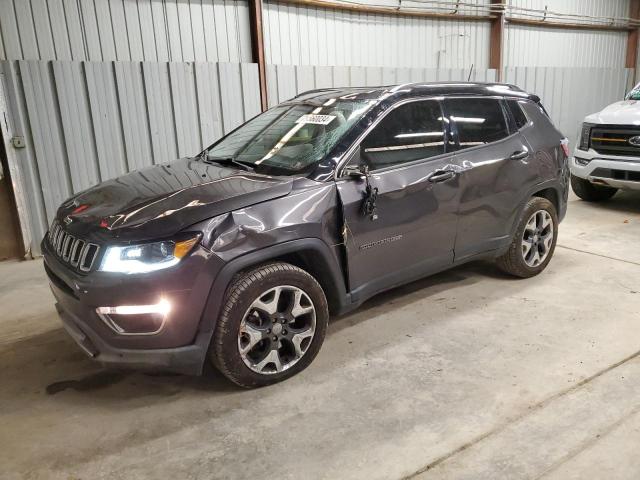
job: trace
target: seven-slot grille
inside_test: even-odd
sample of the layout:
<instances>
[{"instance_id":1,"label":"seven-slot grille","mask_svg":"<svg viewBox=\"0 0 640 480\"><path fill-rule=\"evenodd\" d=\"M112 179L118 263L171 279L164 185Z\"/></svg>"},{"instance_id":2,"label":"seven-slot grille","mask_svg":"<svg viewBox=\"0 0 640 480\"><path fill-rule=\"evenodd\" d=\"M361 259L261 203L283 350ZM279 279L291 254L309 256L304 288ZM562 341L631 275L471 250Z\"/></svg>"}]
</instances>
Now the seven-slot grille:
<instances>
[{"instance_id":1,"label":"seven-slot grille","mask_svg":"<svg viewBox=\"0 0 640 480\"><path fill-rule=\"evenodd\" d=\"M99 251L99 246L93 243L89 243L81 239L75 237L66 232L58 222L54 220L49 231L48 236L49 243L53 251L59 259L73 267L83 272L89 272L92 268Z\"/></svg>"},{"instance_id":2,"label":"seven-slot grille","mask_svg":"<svg viewBox=\"0 0 640 480\"><path fill-rule=\"evenodd\" d=\"M624 126L594 126L591 131L591 147L599 153L615 155L640 156L640 145L637 146L629 143L629 139L633 137L640 136L640 130L638 127Z\"/></svg>"}]
</instances>

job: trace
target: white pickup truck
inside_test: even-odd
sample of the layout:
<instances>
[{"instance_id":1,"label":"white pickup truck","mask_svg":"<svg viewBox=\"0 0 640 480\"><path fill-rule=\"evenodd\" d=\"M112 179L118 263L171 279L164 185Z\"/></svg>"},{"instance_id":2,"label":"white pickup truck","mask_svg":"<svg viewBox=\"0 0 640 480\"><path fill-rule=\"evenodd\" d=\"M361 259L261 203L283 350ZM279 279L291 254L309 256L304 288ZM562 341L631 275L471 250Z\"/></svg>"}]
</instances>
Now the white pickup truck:
<instances>
[{"instance_id":1,"label":"white pickup truck","mask_svg":"<svg viewBox=\"0 0 640 480\"><path fill-rule=\"evenodd\" d=\"M588 201L602 201L610 198L620 189L631 189L640 190L640 83L626 97L624 101L619 101L608 106L598 113L591 114L585 118L570 166L572 187L577 196Z\"/></svg>"}]
</instances>

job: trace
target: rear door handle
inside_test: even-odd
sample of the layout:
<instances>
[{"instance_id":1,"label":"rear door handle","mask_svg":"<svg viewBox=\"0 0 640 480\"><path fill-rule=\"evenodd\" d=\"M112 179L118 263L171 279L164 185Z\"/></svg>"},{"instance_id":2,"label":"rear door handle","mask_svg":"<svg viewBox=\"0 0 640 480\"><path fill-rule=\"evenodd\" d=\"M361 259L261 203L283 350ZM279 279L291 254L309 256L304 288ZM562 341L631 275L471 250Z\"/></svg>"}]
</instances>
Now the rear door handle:
<instances>
[{"instance_id":1,"label":"rear door handle","mask_svg":"<svg viewBox=\"0 0 640 480\"><path fill-rule=\"evenodd\" d=\"M509 158L509 159L514 160L522 160L528 157L530 153L526 150L520 150L522 151L517 151L512 154Z\"/></svg>"},{"instance_id":2,"label":"rear door handle","mask_svg":"<svg viewBox=\"0 0 640 480\"><path fill-rule=\"evenodd\" d=\"M437 183L446 181L456 176L456 172L451 170L438 170L429 175L428 180L433 183Z\"/></svg>"}]
</instances>

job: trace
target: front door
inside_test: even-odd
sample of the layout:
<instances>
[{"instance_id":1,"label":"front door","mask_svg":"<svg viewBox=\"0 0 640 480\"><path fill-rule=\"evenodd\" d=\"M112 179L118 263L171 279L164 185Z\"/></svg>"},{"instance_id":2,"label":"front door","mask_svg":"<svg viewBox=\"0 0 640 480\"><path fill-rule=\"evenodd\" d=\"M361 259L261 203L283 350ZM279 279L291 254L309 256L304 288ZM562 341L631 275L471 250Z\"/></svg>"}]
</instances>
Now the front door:
<instances>
[{"instance_id":1,"label":"front door","mask_svg":"<svg viewBox=\"0 0 640 480\"><path fill-rule=\"evenodd\" d=\"M369 167L371 187L378 189L374 214L364 211L363 206L366 199L366 178L345 177L338 179L337 186L343 207L344 223L343 235L346 242L349 284L355 302L377 292L445 268L453 263L453 249L456 232L458 197L458 169L453 163L454 153L448 154L445 139L447 135L440 102L435 100L420 100L403 103L391 109L363 140L349 161L351 167L365 165Z\"/></svg>"}]
</instances>

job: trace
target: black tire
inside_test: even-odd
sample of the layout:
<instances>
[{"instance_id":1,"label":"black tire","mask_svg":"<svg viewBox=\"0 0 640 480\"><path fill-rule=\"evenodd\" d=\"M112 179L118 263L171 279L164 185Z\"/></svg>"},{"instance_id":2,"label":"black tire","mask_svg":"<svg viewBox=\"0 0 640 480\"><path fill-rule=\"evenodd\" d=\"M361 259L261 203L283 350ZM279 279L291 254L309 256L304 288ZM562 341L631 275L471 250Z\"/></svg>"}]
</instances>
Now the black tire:
<instances>
[{"instance_id":1,"label":"black tire","mask_svg":"<svg viewBox=\"0 0 640 480\"><path fill-rule=\"evenodd\" d=\"M264 264L245 272L236 277L228 289L212 340L209 356L214 366L225 376L234 383L245 388L261 387L282 381L302 371L313 361L320 349L325 337L329 318L328 304L323 290L313 276L296 266L282 262ZM242 320L251 307L253 302L259 298L267 291L278 286L292 286L300 289L307 295L315 309L315 331L311 340L306 346L306 351L296 362L287 369L280 372L268 373L259 373L249 368L240 354L238 340Z\"/></svg>"},{"instance_id":2,"label":"black tire","mask_svg":"<svg viewBox=\"0 0 640 480\"><path fill-rule=\"evenodd\" d=\"M532 197L527 203L524 209L514 236L507 252L496 260L499 268L503 271L511 275L522 278L528 278L536 275L543 271L550 261L554 253L557 240L558 230L558 218L556 209L552 202L543 197ZM553 227L552 237L552 242L544 259L539 265L533 266L528 265L523 254L523 238L527 224L534 214L540 211L546 211L550 215Z\"/></svg>"},{"instance_id":3,"label":"black tire","mask_svg":"<svg viewBox=\"0 0 640 480\"><path fill-rule=\"evenodd\" d=\"M586 201L593 202L604 201L609 199L615 195L618 189L611 187L595 185L587 180L571 175L571 185L574 192L578 197Z\"/></svg>"}]
</instances>

